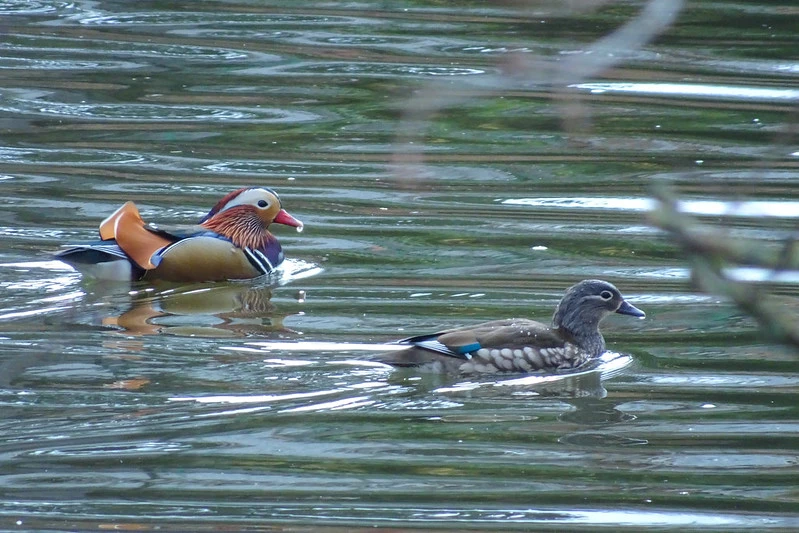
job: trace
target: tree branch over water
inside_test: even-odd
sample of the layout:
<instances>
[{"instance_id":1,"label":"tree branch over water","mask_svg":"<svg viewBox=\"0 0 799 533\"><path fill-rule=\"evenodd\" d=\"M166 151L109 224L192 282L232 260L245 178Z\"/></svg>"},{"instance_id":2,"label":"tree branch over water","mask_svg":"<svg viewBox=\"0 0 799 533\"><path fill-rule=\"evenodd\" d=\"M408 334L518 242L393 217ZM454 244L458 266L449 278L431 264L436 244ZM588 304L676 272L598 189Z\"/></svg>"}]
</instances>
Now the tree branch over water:
<instances>
[{"instance_id":1,"label":"tree branch over water","mask_svg":"<svg viewBox=\"0 0 799 533\"><path fill-rule=\"evenodd\" d=\"M761 241L733 236L728 231L708 228L680 208L680 202L665 186L655 190L655 196L660 204L649 214L651 223L667 232L685 251L692 269L692 279L701 290L709 293L721 295L733 301L744 311L754 317L768 334L780 342L799 347L799 318L786 302L768 291L766 286L736 279L733 273L736 267L745 266L762 269L764 282L774 280L782 273L799 270L799 252L795 236L786 239L781 246L770 245Z\"/></svg>"},{"instance_id":2,"label":"tree branch over water","mask_svg":"<svg viewBox=\"0 0 799 533\"><path fill-rule=\"evenodd\" d=\"M433 119L443 110L465 105L473 99L510 91L546 91L559 103L563 126L566 132L574 133L583 129L590 115L582 103L584 96L575 85L597 77L609 69L630 60L630 51L639 50L670 28L684 7L684 0L649 0L636 16L612 32L590 44L573 51L567 56L546 57L534 54L513 53L499 61L493 74L489 71L462 79L455 83L450 80L428 84L417 91L408 99L404 107L403 117L397 129L395 150L393 156L395 173L403 179L424 178L425 135ZM607 0L585 0L570 5L572 11L597 9L606 4ZM520 6L530 7L529 13L537 18L540 5L534 2L520 2ZM553 2L552 9L562 16L563 5L559 2ZM524 9L519 9L520 16L525 15Z\"/></svg>"}]
</instances>

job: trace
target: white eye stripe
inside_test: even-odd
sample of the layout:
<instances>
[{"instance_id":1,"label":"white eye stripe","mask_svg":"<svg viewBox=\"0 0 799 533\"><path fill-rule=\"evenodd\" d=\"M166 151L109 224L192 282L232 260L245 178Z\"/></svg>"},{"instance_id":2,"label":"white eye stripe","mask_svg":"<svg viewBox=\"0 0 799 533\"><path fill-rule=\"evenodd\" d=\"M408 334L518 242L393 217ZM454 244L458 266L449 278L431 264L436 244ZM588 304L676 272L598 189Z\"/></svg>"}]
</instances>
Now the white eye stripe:
<instances>
[{"instance_id":1,"label":"white eye stripe","mask_svg":"<svg viewBox=\"0 0 799 533\"><path fill-rule=\"evenodd\" d=\"M241 205L249 205L256 206L260 208L268 208L272 205L273 201L280 201L271 193L263 189L249 189L244 191L234 198L223 207L222 211ZM265 202L266 205L262 206L261 207L260 202Z\"/></svg>"}]
</instances>

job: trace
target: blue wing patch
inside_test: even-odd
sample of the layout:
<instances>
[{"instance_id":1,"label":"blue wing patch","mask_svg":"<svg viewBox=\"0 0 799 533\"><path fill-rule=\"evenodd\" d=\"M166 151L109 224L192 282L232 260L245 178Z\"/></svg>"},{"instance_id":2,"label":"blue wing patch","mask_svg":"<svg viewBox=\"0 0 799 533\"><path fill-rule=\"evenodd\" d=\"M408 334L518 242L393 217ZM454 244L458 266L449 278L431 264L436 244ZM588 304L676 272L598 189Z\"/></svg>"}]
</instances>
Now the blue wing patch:
<instances>
[{"instance_id":1,"label":"blue wing patch","mask_svg":"<svg viewBox=\"0 0 799 533\"><path fill-rule=\"evenodd\" d=\"M432 335L425 335L403 339L396 343L401 344L412 345L422 349L429 350L433 352L461 359L470 360L471 356L468 352L474 349L470 349L462 352L460 347L457 352L437 340L438 334ZM474 345L470 345L465 348L473 348Z\"/></svg>"},{"instance_id":2,"label":"blue wing patch","mask_svg":"<svg viewBox=\"0 0 799 533\"><path fill-rule=\"evenodd\" d=\"M455 351L460 354L468 354L474 352L482 348L480 342L476 342L471 344L465 345L458 347Z\"/></svg>"}]
</instances>

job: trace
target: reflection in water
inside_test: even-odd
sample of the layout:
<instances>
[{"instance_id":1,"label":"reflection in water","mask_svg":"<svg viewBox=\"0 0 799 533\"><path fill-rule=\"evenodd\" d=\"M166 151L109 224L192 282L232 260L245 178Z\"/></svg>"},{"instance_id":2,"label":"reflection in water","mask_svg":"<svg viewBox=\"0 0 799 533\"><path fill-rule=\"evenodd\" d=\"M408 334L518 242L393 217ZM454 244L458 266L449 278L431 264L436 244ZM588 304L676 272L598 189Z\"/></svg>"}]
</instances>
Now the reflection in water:
<instances>
[{"instance_id":1,"label":"reflection in water","mask_svg":"<svg viewBox=\"0 0 799 533\"><path fill-rule=\"evenodd\" d=\"M399 369L371 360L375 353L402 350L404 346L391 343L383 344L342 343L310 341L285 342L281 341L253 341L241 346L227 346L224 350L251 354L322 353L333 360L324 362L326 366L351 365L355 368L376 369L388 373L390 383L410 385L417 389L456 397L460 394L468 394L481 388L495 391L487 393L501 396L523 394L570 398L587 397L604 398L608 393L602 385L602 380L618 375L633 361L631 356L608 351L595 360L575 371L562 373L512 374L500 378L495 376L472 376L465 382L460 375L431 372L420 372L414 369ZM295 367L316 364L306 359L282 357L268 357L264 361L268 367ZM350 354L354 352L364 354L354 359L342 361L336 354Z\"/></svg>"},{"instance_id":2,"label":"reflection in water","mask_svg":"<svg viewBox=\"0 0 799 533\"><path fill-rule=\"evenodd\" d=\"M304 261L288 259L273 275L252 281L261 285L252 286L250 282L211 283L163 290L152 294L152 290L136 291L131 292L131 308L118 315L106 317L102 320L103 325L117 327L125 334L142 335L170 334L174 335L219 337L228 336L269 335L282 332L293 333L281 323L288 314L281 314L271 302L272 288L317 274L322 269Z\"/></svg>"},{"instance_id":3,"label":"reflection in water","mask_svg":"<svg viewBox=\"0 0 799 533\"><path fill-rule=\"evenodd\" d=\"M282 314L270 303L273 288L316 275L322 271L320 267L302 260L288 259L269 276L240 282L195 284L186 286L165 283L157 284L104 281L81 277L61 261L5 263L0 267L24 272L37 268L56 273L55 277L0 282L0 286L10 289L56 293L52 296L28 300L26 308L0 310L0 320L6 320L44 316L60 311L69 311L82 306L89 308L103 326L118 328L124 335L148 335L167 334L193 336L245 336L254 334L267 335L277 332L292 332L281 324L287 313ZM304 300L304 291L298 291L298 297ZM74 290L78 284L83 290Z\"/></svg>"},{"instance_id":4,"label":"reflection in water","mask_svg":"<svg viewBox=\"0 0 799 533\"><path fill-rule=\"evenodd\" d=\"M678 203L679 211L687 213L708 216L720 216L761 218L768 217L795 218L799 217L799 202L793 201L759 200L729 202L708 200L683 200ZM563 209L581 209L618 210L632 212L641 212L650 211L658 205L658 201L648 198L629 198L597 197L585 198L571 196L565 197L517 198L503 200L502 204Z\"/></svg>"},{"instance_id":5,"label":"reflection in water","mask_svg":"<svg viewBox=\"0 0 799 533\"><path fill-rule=\"evenodd\" d=\"M67 291L71 281L71 277L67 272L72 270L60 261L48 261L44 262L13 262L0 264L0 272L5 274L0 282L0 287L7 291L15 290L29 292L39 296L29 299L24 306L0 307L0 321L42 316L71 308L80 298L82 294L76 290ZM27 275L40 269L51 273L50 277L43 277ZM12 279L12 272L16 273L21 279Z\"/></svg>"},{"instance_id":6,"label":"reflection in water","mask_svg":"<svg viewBox=\"0 0 799 533\"><path fill-rule=\"evenodd\" d=\"M699 84L647 83L624 83L592 83L576 84L571 86L581 89L586 89L596 94L618 92L622 93L653 94L661 96L668 96L696 98L707 98L715 100L727 98L738 100L747 99L769 101L799 100L799 90L791 89L762 88L758 87L741 87Z\"/></svg>"},{"instance_id":7,"label":"reflection in water","mask_svg":"<svg viewBox=\"0 0 799 533\"><path fill-rule=\"evenodd\" d=\"M730 217L733 231L773 240L793 233L796 217L796 24L787 2L536 2L533 12L519 3L373 2L214 2L172 11L167 3L9 1L2 3L1 73L0 208L0 433L0 529L148 529L207 531L298 527L316 531L384 528L521 529L798 530L796 485L797 357L759 337L751 321L723 301L691 290L686 262L645 219L651 184L668 181L688 199L683 210L707 217ZM95 221L135 194L166 223L203 215L195 208L244 183L276 186L309 223L308 238L285 237L297 270L285 277L237 284L101 286L49 261L52 249L95 232ZM611 278L652 309L651 318L630 328L610 322L605 334L627 352L582 375L471 377L398 372L367 360L389 341L419 331L511 316L546 317L564 287L586 277ZM419 181L404 167L394 176L392 154L403 149L425 157ZM786 301L797 299L791 275L772 277ZM758 279L759 271L736 271L743 279Z\"/></svg>"},{"instance_id":8,"label":"reflection in water","mask_svg":"<svg viewBox=\"0 0 799 533\"><path fill-rule=\"evenodd\" d=\"M138 292L134 293L130 309L119 315L103 318L102 325L120 328L120 333L127 335L146 335L167 334L193 336L245 336L253 334L268 335L274 332L290 331L283 327L282 321L285 316L277 314L275 306L270 303L272 292L271 287L250 287L237 284L214 284L206 287L177 291L165 291L156 296Z\"/></svg>"}]
</instances>

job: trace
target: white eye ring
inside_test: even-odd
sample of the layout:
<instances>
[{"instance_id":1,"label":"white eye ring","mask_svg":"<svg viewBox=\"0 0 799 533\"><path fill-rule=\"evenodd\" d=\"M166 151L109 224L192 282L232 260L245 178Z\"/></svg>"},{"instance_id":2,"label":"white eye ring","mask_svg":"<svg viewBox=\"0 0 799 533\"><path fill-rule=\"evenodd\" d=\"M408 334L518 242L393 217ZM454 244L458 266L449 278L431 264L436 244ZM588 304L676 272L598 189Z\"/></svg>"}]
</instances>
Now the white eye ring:
<instances>
[{"instance_id":1,"label":"white eye ring","mask_svg":"<svg viewBox=\"0 0 799 533\"><path fill-rule=\"evenodd\" d=\"M606 290L605 290L600 293L600 297L604 300L608 300L612 299L613 296L611 292Z\"/></svg>"}]
</instances>

